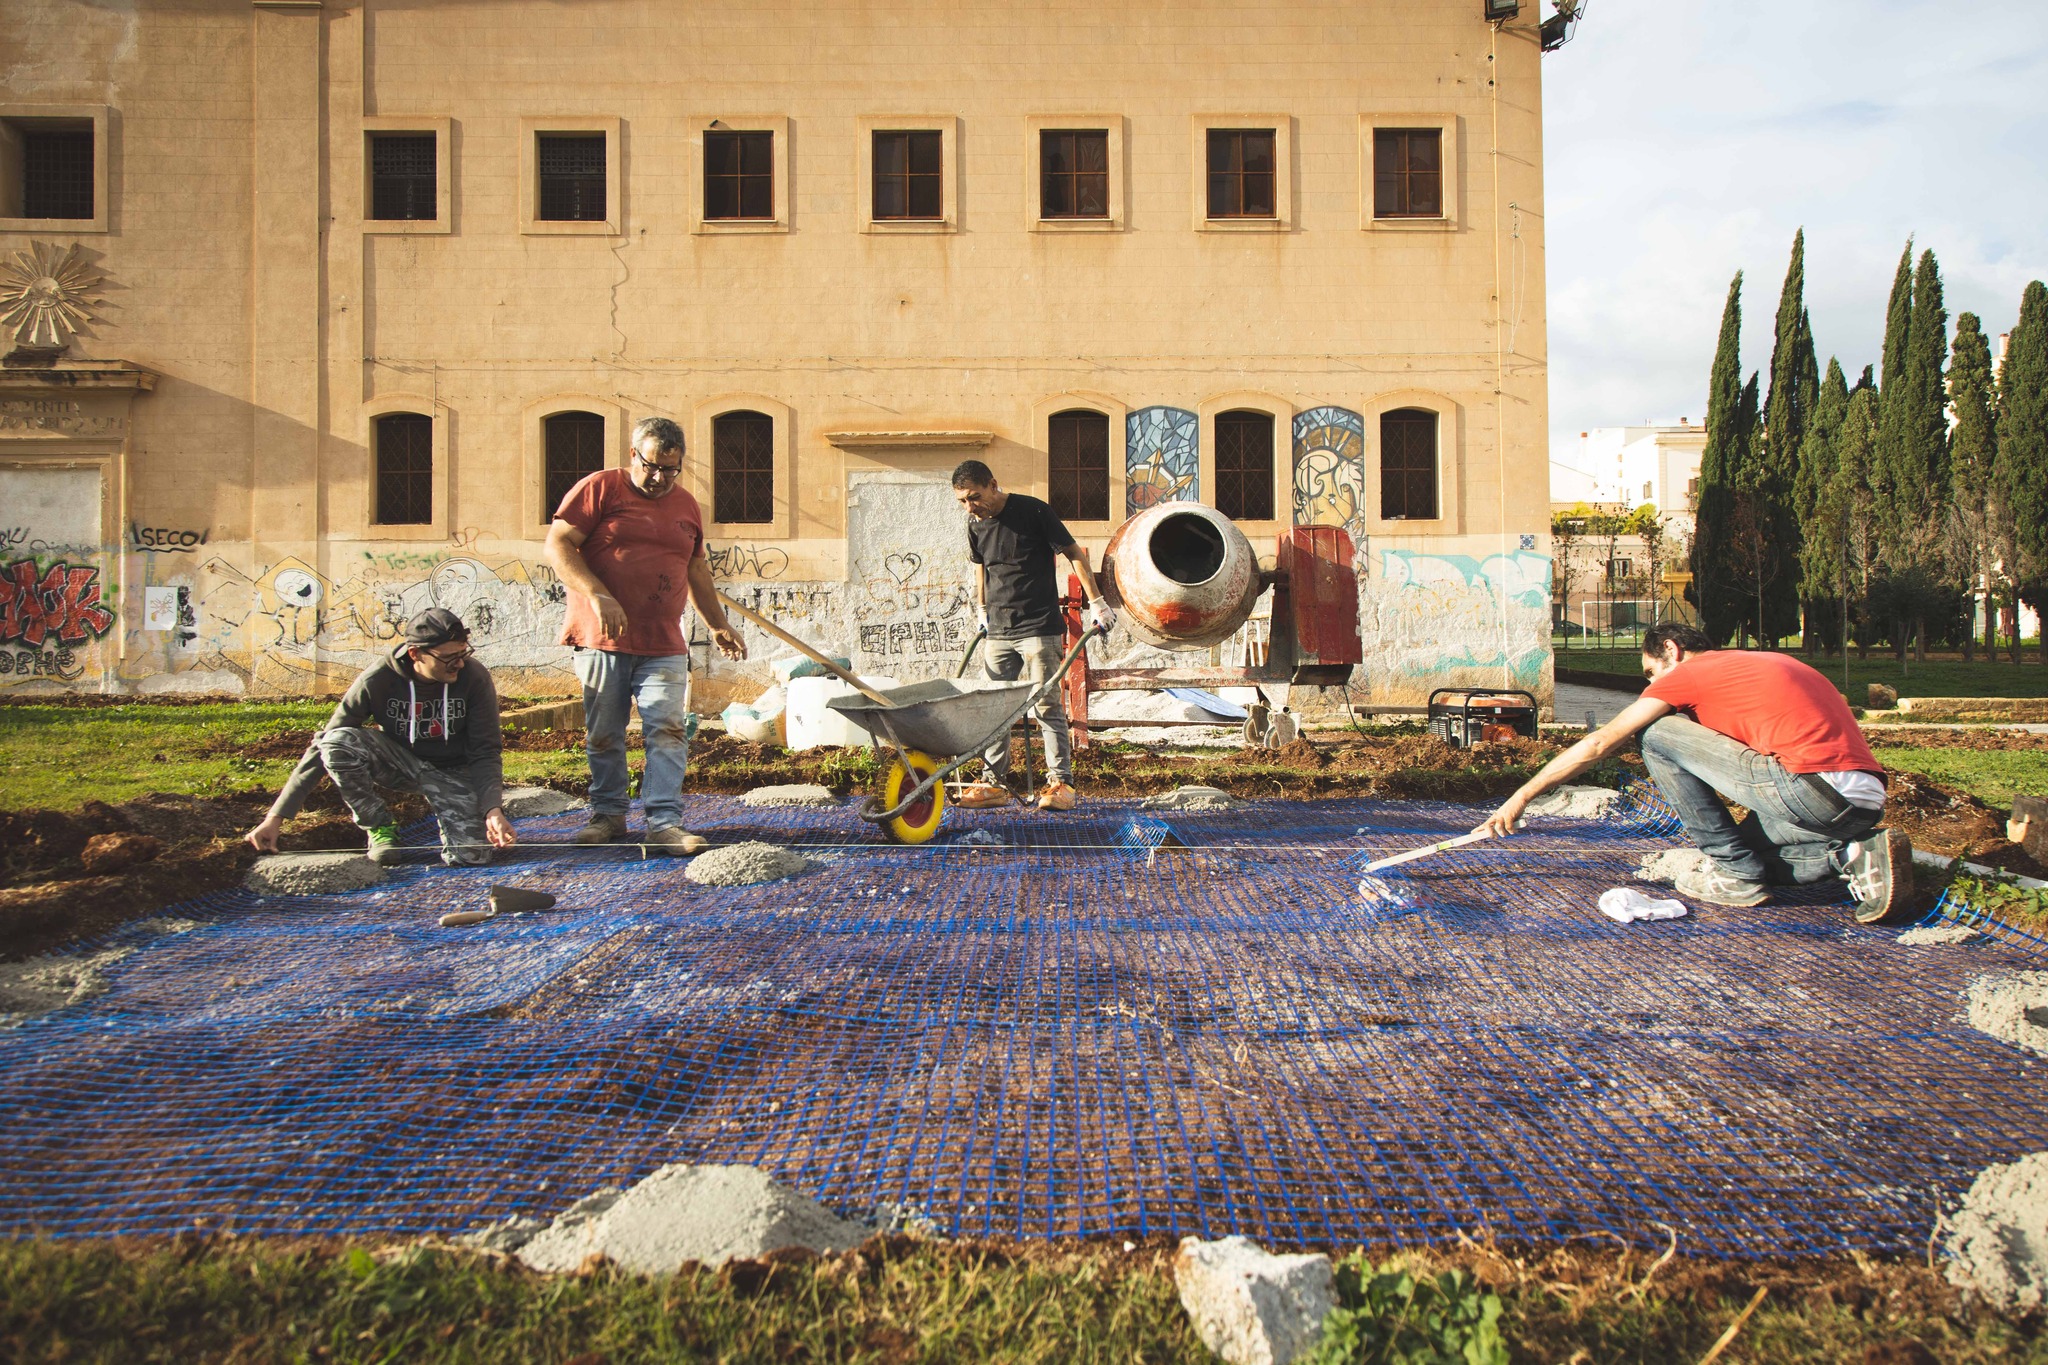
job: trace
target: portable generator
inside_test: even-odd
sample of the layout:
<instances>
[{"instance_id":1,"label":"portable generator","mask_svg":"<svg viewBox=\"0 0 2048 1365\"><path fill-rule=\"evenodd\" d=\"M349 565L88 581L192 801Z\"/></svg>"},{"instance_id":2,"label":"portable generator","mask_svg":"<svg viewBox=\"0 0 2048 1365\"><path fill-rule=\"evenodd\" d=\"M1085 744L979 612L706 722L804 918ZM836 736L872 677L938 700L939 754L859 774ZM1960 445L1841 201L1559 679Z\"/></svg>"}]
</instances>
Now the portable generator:
<instances>
[{"instance_id":1,"label":"portable generator","mask_svg":"<svg viewBox=\"0 0 2048 1365\"><path fill-rule=\"evenodd\" d=\"M1427 704L1427 725L1429 732L1455 747L1463 748L1482 741L1502 741L1518 736L1534 739L1538 733L1538 707L1534 695L1526 691L1507 689L1476 689L1438 688L1430 694Z\"/></svg>"}]
</instances>

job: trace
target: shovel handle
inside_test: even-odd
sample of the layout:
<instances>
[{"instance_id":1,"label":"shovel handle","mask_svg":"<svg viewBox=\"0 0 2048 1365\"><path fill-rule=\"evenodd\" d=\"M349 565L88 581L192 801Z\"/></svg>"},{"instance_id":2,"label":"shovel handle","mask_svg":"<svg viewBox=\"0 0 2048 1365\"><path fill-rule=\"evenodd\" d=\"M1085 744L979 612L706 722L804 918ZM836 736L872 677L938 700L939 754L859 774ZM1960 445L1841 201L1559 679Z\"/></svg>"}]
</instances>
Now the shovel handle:
<instances>
[{"instance_id":1,"label":"shovel handle","mask_svg":"<svg viewBox=\"0 0 2048 1365\"><path fill-rule=\"evenodd\" d=\"M1372 873L1393 866L1417 860L1445 851L1469 845L1493 837L1490 833L1476 832L1439 842L1372 862L1362 870L1366 873Z\"/></svg>"},{"instance_id":2,"label":"shovel handle","mask_svg":"<svg viewBox=\"0 0 2048 1365\"><path fill-rule=\"evenodd\" d=\"M768 618L720 593L718 598L723 607L738 614L762 629L772 637L791 647L823 667L834 676L852 686L864 696L884 707L894 706L891 701L867 685L858 677L803 641L785 631Z\"/></svg>"},{"instance_id":3,"label":"shovel handle","mask_svg":"<svg viewBox=\"0 0 2048 1365\"><path fill-rule=\"evenodd\" d=\"M496 912L488 910L471 910L447 913L439 918L440 927L463 927L480 923L492 917Z\"/></svg>"}]
</instances>

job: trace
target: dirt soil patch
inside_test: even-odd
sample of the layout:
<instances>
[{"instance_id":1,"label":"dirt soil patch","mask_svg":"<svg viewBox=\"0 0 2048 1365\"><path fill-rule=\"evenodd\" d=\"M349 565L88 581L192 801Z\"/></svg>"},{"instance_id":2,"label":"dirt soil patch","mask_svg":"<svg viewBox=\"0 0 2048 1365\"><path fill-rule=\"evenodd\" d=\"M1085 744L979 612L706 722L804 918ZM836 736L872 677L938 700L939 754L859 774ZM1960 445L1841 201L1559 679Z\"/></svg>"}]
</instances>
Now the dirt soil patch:
<instances>
[{"instance_id":1,"label":"dirt soil patch","mask_svg":"<svg viewBox=\"0 0 2048 1365\"><path fill-rule=\"evenodd\" d=\"M0 959L19 959L102 932L180 901L238 884L256 857L239 836L258 821L274 792L252 789L221 797L153 795L115 806L90 801L76 812L0 811ZM1280 750L1161 751L1133 745L1096 745L1076 751L1076 778L1084 797L1139 797L1194 784L1216 787L1237 797L1429 799L1480 803L1504 798L1561 748L1546 740L1512 739L1459 749L1407 727L1299 738ZM688 791L739 795L765 784L816 783L841 794L874 786L878 766L871 752L827 749L797 753L709 732L692 743ZM2004 838L2004 813L1916 774L1896 773L1891 780L1891 816L1919 847L2042 878L2048 871ZM300 823L280 841L284 851L354 848L360 837L334 792L323 782ZM95 877L82 861L95 835L142 834L162 842L162 851L146 862ZM1920 746L2048 748L2048 736L1928 727L1900 737ZM581 733L538 731L506 736L508 747L524 751L579 749ZM252 755L291 758L303 751L312 731L270 735ZM393 804L401 822L428 814L418 797ZM80 697L59 705L135 704L132 699ZM1611 778L1641 776L1640 761L1629 755ZM556 783L581 795L580 783Z\"/></svg>"}]
</instances>

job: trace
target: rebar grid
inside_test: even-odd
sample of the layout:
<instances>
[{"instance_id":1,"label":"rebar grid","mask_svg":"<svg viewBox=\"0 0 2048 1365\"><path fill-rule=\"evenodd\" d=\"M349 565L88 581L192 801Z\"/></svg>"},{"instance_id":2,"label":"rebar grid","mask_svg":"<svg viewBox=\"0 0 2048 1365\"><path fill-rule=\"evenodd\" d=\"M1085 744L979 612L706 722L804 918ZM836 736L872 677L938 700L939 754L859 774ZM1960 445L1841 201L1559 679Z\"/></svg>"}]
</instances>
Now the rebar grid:
<instances>
[{"instance_id":1,"label":"rebar grid","mask_svg":"<svg viewBox=\"0 0 2048 1365\"><path fill-rule=\"evenodd\" d=\"M1469 1234L1542 1242L1590 1232L1732 1256L1921 1248L1938 1208L1986 1165L2048 1146L2038 1066L1961 1021L1959 992L1980 971L2039 962L2018 939L1918 950L1854 924L1833 889L1746 911L1703 907L1678 922L1615 926L1592 903L1648 853L1672 846L1669 812L1639 792L1623 819L1541 822L1530 833L1413 863L1359 891L1364 861L1471 827L1483 811L1430 803L1258 801L1223 812L1152 812L1098 800L1071 816L957 812L935 846L814 848L815 869L783 883L713 890L623 850L569 861L536 848L488 870L403 867L373 891L326 897L210 896L173 912L203 921L188 934L122 930L106 993L0 1032L0 1230L79 1236L227 1228L256 1233L448 1233L515 1213L548 1214L585 1193L679 1160L755 1163L846 1213L910 1204L953 1233L1053 1236L1245 1232L1273 1245L1413 1244ZM690 797L689 824L719 842L748 838L816 845L857 837L853 810L755 811L724 797ZM554 891L560 908L444 931L438 915L481 902L493 880ZM581 816L521 822L528 838L560 838ZM999 848L954 843L973 827L1005 837Z\"/></svg>"}]
</instances>

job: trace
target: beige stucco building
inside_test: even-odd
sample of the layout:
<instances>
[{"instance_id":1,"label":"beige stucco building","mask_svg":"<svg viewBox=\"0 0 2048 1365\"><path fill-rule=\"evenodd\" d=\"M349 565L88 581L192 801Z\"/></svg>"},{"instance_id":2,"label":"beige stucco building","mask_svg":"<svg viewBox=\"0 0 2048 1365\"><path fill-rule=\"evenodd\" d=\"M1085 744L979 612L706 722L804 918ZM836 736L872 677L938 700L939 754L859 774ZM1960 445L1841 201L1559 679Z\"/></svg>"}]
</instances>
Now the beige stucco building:
<instances>
[{"instance_id":1,"label":"beige stucco building","mask_svg":"<svg viewBox=\"0 0 2048 1365\"><path fill-rule=\"evenodd\" d=\"M958 459L983 457L1007 486L1052 498L1096 550L1126 513L1158 497L1198 497L1236 515L1264 554L1292 520L1344 523L1359 541L1366 686L1392 703L1451 681L1548 687L1548 494L1540 62L1534 5L1495 28L1478 0L1158 0L1080 4L461 0L15 0L0 15L0 455L0 687L289 693L338 687L423 605L454 607L512 690L568 691L558 585L539 544L552 491L595 462L622 464L633 419L668 414L690 433L689 472L727 590L874 671L904 678L950 670L972 629L963 531L944 479ZM703 699L753 692L763 669L715 664Z\"/></svg>"}]
</instances>

